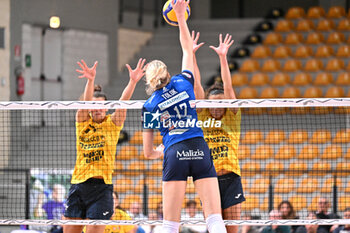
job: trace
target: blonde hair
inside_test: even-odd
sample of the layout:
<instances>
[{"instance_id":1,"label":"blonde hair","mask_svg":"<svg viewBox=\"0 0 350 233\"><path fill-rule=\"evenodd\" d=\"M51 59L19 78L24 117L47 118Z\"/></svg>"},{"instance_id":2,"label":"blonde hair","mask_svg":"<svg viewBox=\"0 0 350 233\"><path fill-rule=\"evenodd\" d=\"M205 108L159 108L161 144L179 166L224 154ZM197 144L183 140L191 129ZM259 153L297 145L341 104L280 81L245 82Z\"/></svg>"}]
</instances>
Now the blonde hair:
<instances>
[{"instance_id":1,"label":"blonde hair","mask_svg":"<svg viewBox=\"0 0 350 233\"><path fill-rule=\"evenodd\" d=\"M151 95L154 91L162 88L168 84L169 80L170 77L168 72L167 67L162 61L156 60L151 61L147 66L145 75L146 79L146 94Z\"/></svg>"}]
</instances>

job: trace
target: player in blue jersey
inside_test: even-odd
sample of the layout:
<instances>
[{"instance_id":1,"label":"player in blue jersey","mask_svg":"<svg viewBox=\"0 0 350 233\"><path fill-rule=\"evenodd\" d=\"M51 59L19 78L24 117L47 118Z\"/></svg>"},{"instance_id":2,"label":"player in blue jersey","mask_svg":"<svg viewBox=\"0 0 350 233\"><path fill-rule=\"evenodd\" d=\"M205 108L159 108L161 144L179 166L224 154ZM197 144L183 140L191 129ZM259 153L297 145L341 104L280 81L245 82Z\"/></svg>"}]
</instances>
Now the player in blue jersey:
<instances>
[{"instance_id":1,"label":"player in blue jersey","mask_svg":"<svg viewBox=\"0 0 350 233\"><path fill-rule=\"evenodd\" d=\"M153 95L144 103L143 114L143 122L144 126L143 139L144 153L147 158L154 159L161 157L164 152L163 173L163 212L164 216L162 233L178 233L182 203L184 199L188 176L192 176L196 190L201 200L209 231L212 233L226 233L225 227L221 214L220 197L217 177L209 149L203 137L203 133L201 129L201 124L197 119L196 107L189 102L195 99L193 87L194 83L193 70L193 43L185 18L185 10L188 5L188 1L182 0L171 1L178 20L179 26L180 42L183 54L182 63L182 73L171 77L168 72L166 66L163 62L156 60L149 63L146 69L146 78L147 92ZM154 150L153 145L153 129L158 128L163 138L163 145Z\"/></svg>"}]
</instances>

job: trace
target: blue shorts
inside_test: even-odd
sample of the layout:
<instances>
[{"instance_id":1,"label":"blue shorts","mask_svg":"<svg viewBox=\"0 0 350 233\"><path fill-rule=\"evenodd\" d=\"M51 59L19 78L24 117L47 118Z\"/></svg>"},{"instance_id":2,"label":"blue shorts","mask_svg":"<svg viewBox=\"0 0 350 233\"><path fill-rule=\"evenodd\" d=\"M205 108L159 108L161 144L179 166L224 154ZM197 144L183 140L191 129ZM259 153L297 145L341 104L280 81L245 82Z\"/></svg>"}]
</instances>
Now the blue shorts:
<instances>
[{"instance_id":1,"label":"blue shorts","mask_svg":"<svg viewBox=\"0 0 350 233\"><path fill-rule=\"evenodd\" d=\"M228 208L235 205L243 202L246 200L244 196L241 180L241 177L234 173L230 173L220 176L218 176L219 187L221 199L221 208L224 209Z\"/></svg>"},{"instance_id":2,"label":"blue shorts","mask_svg":"<svg viewBox=\"0 0 350 233\"><path fill-rule=\"evenodd\" d=\"M109 220L114 213L113 194L113 185L109 184L105 184L103 179L90 178L84 182L79 184L72 184L71 188L70 188L66 204L66 208L64 216L70 218L93 219Z\"/></svg>"},{"instance_id":3,"label":"blue shorts","mask_svg":"<svg viewBox=\"0 0 350 233\"><path fill-rule=\"evenodd\" d=\"M205 142L204 138L200 137L188 139L172 145L167 149L164 156L163 167L163 181L171 181L180 180L187 181L188 176L192 176L194 181L198 179L213 177L217 177L216 173L207 143Z\"/></svg>"}]
</instances>

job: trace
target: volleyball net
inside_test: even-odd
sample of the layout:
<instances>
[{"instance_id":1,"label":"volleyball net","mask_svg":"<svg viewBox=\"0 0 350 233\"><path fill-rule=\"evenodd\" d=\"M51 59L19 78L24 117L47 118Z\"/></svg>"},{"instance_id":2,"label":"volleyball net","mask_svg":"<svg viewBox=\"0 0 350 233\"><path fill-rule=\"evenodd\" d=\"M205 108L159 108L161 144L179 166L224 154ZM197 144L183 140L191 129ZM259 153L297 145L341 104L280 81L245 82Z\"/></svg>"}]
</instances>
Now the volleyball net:
<instances>
[{"instance_id":1,"label":"volleyball net","mask_svg":"<svg viewBox=\"0 0 350 233\"><path fill-rule=\"evenodd\" d=\"M162 159L150 160L143 156L142 137L143 124L141 120L143 101L124 101L70 102L61 102L0 102L0 225L21 225L100 224L160 224L162 213ZM283 225L300 225L313 224L328 225L350 223L343 219L308 219L308 213L323 208L341 218L350 204L350 128L350 99L271 99L247 100L205 100L192 102L199 109L207 109L224 108L228 110L237 109L241 112L240 129L234 134L239 142L237 150L244 194L246 201L242 203L242 220L233 219L225 222L231 225L256 225L277 223ZM66 221L61 218L64 211L64 206L71 183L72 174L76 161L78 143L85 142L92 152L84 155L87 164L103 159L104 154L98 152L102 137L77 138L75 123L76 109L109 109L110 114L116 109L127 109L127 117L119 137L115 158L112 181L119 198L119 206L131 216L131 220L117 219L108 221L96 220ZM182 224L204 224L200 201L191 178L189 176L182 213ZM287 199L292 205L299 219L289 220L270 220L269 215L270 210L278 209L279 204ZM211 150L212 156L225 156L230 142ZM162 137L155 131L154 136L156 146L162 143ZM202 127L216 127L213 123L204 122ZM84 132L88 135L96 129L92 126Z\"/></svg>"}]
</instances>

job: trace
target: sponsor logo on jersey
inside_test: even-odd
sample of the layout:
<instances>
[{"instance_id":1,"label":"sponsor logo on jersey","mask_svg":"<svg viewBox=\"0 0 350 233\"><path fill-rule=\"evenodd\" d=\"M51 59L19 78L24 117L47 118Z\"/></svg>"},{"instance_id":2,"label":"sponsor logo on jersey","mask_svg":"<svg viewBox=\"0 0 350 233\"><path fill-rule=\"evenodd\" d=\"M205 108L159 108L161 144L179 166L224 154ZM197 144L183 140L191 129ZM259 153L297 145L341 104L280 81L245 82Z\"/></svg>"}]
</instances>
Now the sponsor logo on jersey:
<instances>
[{"instance_id":1,"label":"sponsor logo on jersey","mask_svg":"<svg viewBox=\"0 0 350 233\"><path fill-rule=\"evenodd\" d=\"M176 157L180 160L199 160L203 159L204 155L204 152L202 150L196 149L198 150L189 150L177 151L177 153Z\"/></svg>"}]
</instances>

